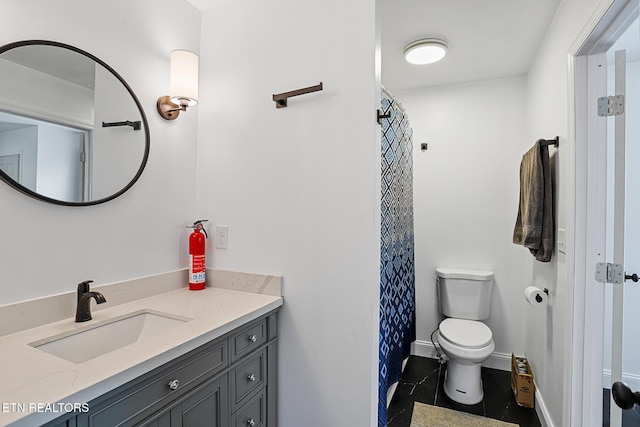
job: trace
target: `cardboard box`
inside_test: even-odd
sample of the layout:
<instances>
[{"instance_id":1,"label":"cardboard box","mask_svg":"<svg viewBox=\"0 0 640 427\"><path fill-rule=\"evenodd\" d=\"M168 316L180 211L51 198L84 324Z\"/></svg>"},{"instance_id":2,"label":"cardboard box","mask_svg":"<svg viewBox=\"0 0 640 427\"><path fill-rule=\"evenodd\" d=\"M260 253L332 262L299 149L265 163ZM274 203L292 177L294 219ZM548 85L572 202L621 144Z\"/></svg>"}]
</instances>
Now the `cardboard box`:
<instances>
[{"instance_id":1,"label":"cardboard box","mask_svg":"<svg viewBox=\"0 0 640 427\"><path fill-rule=\"evenodd\" d=\"M517 404L524 407L533 408L535 399L535 390L534 379L532 371L526 357L516 357L512 352L511 363L511 385Z\"/></svg>"}]
</instances>

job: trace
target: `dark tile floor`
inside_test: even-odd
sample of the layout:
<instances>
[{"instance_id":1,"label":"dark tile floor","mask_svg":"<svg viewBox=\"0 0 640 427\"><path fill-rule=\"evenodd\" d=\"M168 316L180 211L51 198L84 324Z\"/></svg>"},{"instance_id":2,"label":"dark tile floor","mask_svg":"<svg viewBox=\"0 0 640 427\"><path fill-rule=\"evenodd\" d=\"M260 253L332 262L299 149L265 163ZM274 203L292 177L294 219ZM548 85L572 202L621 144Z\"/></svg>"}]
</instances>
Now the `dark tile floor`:
<instances>
[{"instance_id":1,"label":"dark tile floor","mask_svg":"<svg viewBox=\"0 0 640 427\"><path fill-rule=\"evenodd\" d=\"M438 360L414 356L410 356L402 378L399 383L394 396L388 409L388 427L410 427L412 411L414 401L439 406L518 424L523 427L533 426L537 427L541 425L534 409L521 407L517 405L511 389L510 372L482 367L482 376L484 391L484 400L477 405L463 405L449 399L443 391L443 385L446 365L440 365Z\"/></svg>"}]
</instances>

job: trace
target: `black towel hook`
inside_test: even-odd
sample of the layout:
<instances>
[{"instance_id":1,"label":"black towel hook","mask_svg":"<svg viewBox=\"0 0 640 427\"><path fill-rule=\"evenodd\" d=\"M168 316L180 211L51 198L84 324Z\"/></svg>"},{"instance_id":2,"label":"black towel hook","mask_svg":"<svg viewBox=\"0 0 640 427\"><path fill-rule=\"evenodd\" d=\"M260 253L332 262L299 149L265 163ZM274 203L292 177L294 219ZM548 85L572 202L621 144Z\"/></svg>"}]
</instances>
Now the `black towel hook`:
<instances>
[{"instance_id":1,"label":"black towel hook","mask_svg":"<svg viewBox=\"0 0 640 427\"><path fill-rule=\"evenodd\" d=\"M542 145L547 146L551 145L557 147L559 146L559 136L556 136L554 139L550 140L542 140Z\"/></svg>"}]
</instances>

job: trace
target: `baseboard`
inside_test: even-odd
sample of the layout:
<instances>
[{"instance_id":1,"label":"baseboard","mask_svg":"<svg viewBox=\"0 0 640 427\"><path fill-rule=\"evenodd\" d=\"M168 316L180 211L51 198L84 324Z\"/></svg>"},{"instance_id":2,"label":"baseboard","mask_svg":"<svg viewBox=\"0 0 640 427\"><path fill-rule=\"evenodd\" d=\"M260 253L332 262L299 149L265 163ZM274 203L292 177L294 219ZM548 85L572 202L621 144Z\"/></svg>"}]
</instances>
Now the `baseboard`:
<instances>
[{"instance_id":1,"label":"baseboard","mask_svg":"<svg viewBox=\"0 0 640 427\"><path fill-rule=\"evenodd\" d=\"M511 354L509 354L495 352L481 365L485 367L507 371L511 371ZM432 342L426 341L416 340L412 345L411 353L412 355L436 359L437 355L436 350Z\"/></svg>"},{"instance_id":2,"label":"baseboard","mask_svg":"<svg viewBox=\"0 0 640 427\"><path fill-rule=\"evenodd\" d=\"M637 390L640 389L640 376L638 375L623 372L622 377L622 381L627 385L633 390ZM611 375L611 371L607 369L603 369L603 387L607 386L608 389L612 384Z\"/></svg>"},{"instance_id":3,"label":"baseboard","mask_svg":"<svg viewBox=\"0 0 640 427\"><path fill-rule=\"evenodd\" d=\"M554 424L552 423L550 415L541 394L536 384L535 389L535 410L541 424L541 427L554 427ZM535 379L534 384L535 386Z\"/></svg>"}]
</instances>

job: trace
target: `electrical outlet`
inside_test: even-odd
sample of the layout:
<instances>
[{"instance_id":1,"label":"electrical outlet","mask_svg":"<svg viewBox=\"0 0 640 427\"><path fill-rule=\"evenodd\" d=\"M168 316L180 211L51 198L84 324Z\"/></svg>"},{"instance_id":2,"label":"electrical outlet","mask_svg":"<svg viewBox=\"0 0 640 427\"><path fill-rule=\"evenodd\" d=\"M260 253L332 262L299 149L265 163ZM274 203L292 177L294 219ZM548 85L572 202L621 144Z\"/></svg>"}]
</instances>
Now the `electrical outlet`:
<instances>
[{"instance_id":1,"label":"electrical outlet","mask_svg":"<svg viewBox=\"0 0 640 427\"><path fill-rule=\"evenodd\" d=\"M558 228L558 233L557 248L559 253L567 254L566 253L566 230L561 228L559 230Z\"/></svg>"},{"instance_id":2,"label":"electrical outlet","mask_svg":"<svg viewBox=\"0 0 640 427\"><path fill-rule=\"evenodd\" d=\"M214 247L220 249L228 249L228 235L229 227L226 225L217 225L215 230Z\"/></svg>"}]
</instances>

